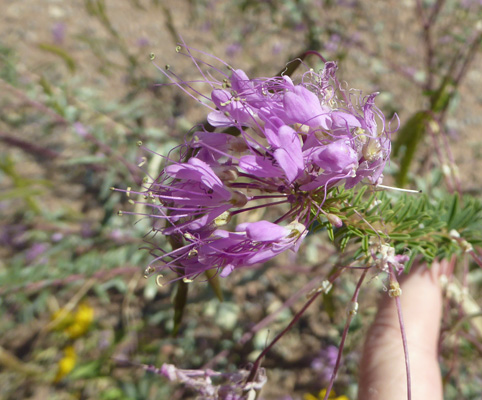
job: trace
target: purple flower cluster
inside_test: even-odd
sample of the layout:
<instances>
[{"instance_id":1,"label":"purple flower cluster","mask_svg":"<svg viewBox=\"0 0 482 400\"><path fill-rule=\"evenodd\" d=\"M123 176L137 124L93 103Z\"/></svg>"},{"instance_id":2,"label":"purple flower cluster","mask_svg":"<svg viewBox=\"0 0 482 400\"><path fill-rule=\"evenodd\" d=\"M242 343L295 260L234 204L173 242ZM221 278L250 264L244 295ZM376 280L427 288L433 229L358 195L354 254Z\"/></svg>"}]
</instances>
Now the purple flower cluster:
<instances>
[{"instance_id":1,"label":"purple flower cluster","mask_svg":"<svg viewBox=\"0 0 482 400\"><path fill-rule=\"evenodd\" d=\"M208 269L216 269L221 276L227 276L236 268L264 262L286 250L296 251L315 220L327 212L322 207L333 187L341 185L349 189L363 180L372 185L380 184L383 169L390 155L390 132L383 115L373 102L377 93L364 97L358 91L345 89L336 76L337 65L328 61L320 72L308 69L297 84L288 76L250 79L242 70L230 68L227 75L193 56L191 48L186 50L203 77L202 83L210 85L210 96L204 96L193 87L195 83L182 81L169 69L161 70L172 82L210 108L206 125L194 129L188 140L180 148L177 156L170 155L161 174L146 184L145 193L154 223L153 230L171 238L171 242L176 244L170 253L157 248L151 272L166 267L176 271L181 278L192 279ZM331 222L339 226L342 220L332 216ZM213 77L213 71L223 75L219 81ZM203 72L204 65L209 65L210 72Z\"/></svg>"}]
</instances>

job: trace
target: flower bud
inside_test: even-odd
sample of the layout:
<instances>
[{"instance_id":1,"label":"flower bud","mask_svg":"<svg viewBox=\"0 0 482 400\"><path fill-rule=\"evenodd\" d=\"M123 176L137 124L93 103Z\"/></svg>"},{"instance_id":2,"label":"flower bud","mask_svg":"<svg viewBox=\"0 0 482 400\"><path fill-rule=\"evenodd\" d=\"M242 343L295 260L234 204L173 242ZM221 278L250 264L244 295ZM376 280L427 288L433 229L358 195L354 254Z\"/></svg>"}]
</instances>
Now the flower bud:
<instances>
[{"instance_id":1,"label":"flower bud","mask_svg":"<svg viewBox=\"0 0 482 400\"><path fill-rule=\"evenodd\" d=\"M334 227L339 228L343 225L343 221L337 216L333 214L329 213L325 215L327 219Z\"/></svg>"}]
</instances>

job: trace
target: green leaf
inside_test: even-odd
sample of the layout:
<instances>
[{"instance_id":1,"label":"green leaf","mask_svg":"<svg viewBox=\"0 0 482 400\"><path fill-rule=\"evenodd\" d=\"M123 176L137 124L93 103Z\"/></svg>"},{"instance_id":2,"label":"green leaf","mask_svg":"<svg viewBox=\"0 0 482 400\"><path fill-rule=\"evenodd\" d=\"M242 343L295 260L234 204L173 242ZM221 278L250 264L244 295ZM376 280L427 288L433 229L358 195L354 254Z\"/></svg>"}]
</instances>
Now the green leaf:
<instances>
[{"instance_id":1,"label":"green leaf","mask_svg":"<svg viewBox=\"0 0 482 400\"><path fill-rule=\"evenodd\" d=\"M351 204L351 206L356 207L359 203L362 198L368 187L367 185L363 185L359 190L355 198L350 202Z\"/></svg>"},{"instance_id":2,"label":"green leaf","mask_svg":"<svg viewBox=\"0 0 482 400\"><path fill-rule=\"evenodd\" d=\"M334 234L333 226L331 224L327 224L326 229L327 227L328 238L329 236L330 241L334 242L335 239Z\"/></svg>"},{"instance_id":3,"label":"green leaf","mask_svg":"<svg viewBox=\"0 0 482 400\"><path fill-rule=\"evenodd\" d=\"M397 213L396 218L397 221L403 221L413 206L412 202L407 202L399 212ZM402 230L404 229L400 228L398 229Z\"/></svg>"},{"instance_id":4,"label":"green leaf","mask_svg":"<svg viewBox=\"0 0 482 400\"><path fill-rule=\"evenodd\" d=\"M366 235L362 238L362 242L361 247L364 252L367 253L369 248L369 237L370 236Z\"/></svg>"},{"instance_id":5,"label":"green leaf","mask_svg":"<svg viewBox=\"0 0 482 400\"><path fill-rule=\"evenodd\" d=\"M361 230L352 226L347 226L347 229L356 236L361 237L359 238L364 238L365 235L364 234Z\"/></svg>"},{"instance_id":6,"label":"green leaf","mask_svg":"<svg viewBox=\"0 0 482 400\"><path fill-rule=\"evenodd\" d=\"M457 193L452 196L452 200L448 215L446 220L449 227L453 227L453 221L457 212L459 204L459 197Z\"/></svg>"},{"instance_id":7,"label":"green leaf","mask_svg":"<svg viewBox=\"0 0 482 400\"><path fill-rule=\"evenodd\" d=\"M449 105L451 100L454 96L455 87L453 79L449 72L444 78L438 90L435 91L431 96L431 110L436 113L446 110Z\"/></svg>"},{"instance_id":8,"label":"green leaf","mask_svg":"<svg viewBox=\"0 0 482 400\"><path fill-rule=\"evenodd\" d=\"M94 361L90 362L76 366L73 370L69 375L69 380L75 380L93 378L99 376L101 365L103 365L103 361L99 360Z\"/></svg>"},{"instance_id":9,"label":"green leaf","mask_svg":"<svg viewBox=\"0 0 482 400\"><path fill-rule=\"evenodd\" d=\"M43 194L44 192L45 191L37 188L25 187L16 187L18 188L11 189L0 193L0 201L4 201L5 200L19 198L26 199Z\"/></svg>"},{"instance_id":10,"label":"green leaf","mask_svg":"<svg viewBox=\"0 0 482 400\"><path fill-rule=\"evenodd\" d=\"M396 233L390 233L389 236L392 240L399 241L409 240L411 239L411 235L410 234Z\"/></svg>"},{"instance_id":11,"label":"green leaf","mask_svg":"<svg viewBox=\"0 0 482 400\"><path fill-rule=\"evenodd\" d=\"M351 234L349 233L346 234L346 235L341 238L340 245L340 249L342 253L345 249L348 243L348 242L351 238Z\"/></svg>"},{"instance_id":12,"label":"green leaf","mask_svg":"<svg viewBox=\"0 0 482 400\"><path fill-rule=\"evenodd\" d=\"M46 43L41 43L37 45L40 49L55 55L61 58L64 62L70 71L70 72L74 73L76 69L76 64L74 59L63 49L62 48L52 44Z\"/></svg>"},{"instance_id":13,"label":"green leaf","mask_svg":"<svg viewBox=\"0 0 482 400\"><path fill-rule=\"evenodd\" d=\"M67 160L62 163L65 165L69 165L88 164L100 164L104 163L109 160L106 157L102 156L86 155L86 156L74 158Z\"/></svg>"},{"instance_id":14,"label":"green leaf","mask_svg":"<svg viewBox=\"0 0 482 400\"><path fill-rule=\"evenodd\" d=\"M393 145L393 149L392 153L394 157L399 157L400 161L400 169L396 176L396 184L401 187L406 186L408 179L408 174L410 167L418 146L425 132L425 128L426 124L431 118L430 114L426 111L419 111L411 117L397 134L397 137ZM403 148L404 150L403 154L401 154Z\"/></svg>"}]
</instances>

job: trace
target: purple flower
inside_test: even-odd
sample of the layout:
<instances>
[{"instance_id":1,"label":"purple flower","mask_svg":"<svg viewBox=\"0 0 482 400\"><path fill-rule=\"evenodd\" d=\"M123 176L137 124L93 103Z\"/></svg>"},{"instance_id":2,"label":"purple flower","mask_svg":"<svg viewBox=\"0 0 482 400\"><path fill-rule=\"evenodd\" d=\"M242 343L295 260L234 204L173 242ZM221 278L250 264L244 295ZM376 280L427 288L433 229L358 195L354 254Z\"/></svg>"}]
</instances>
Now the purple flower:
<instances>
[{"instance_id":1,"label":"purple flower","mask_svg":"<svg viewBox=\"0 0 482 400\"><path fill-rule=\"evenodd\" d=\"M328 62L319 74L310 69L304 73L301 83L295 83L288 76L250 79L244 71L229 67L229 75L209 63L203 64L191 48L185 47L185 55L191 57L210 89L210 95L204 95L190 82L183 82L169 70L161 70L174 83L193 97L201 96L209 110L208 123L217 130L198 129L178 150L179 154L166 157L166 165L159 176L150 178L144 187L154 231L166 236L174 235L178 244L173 251L167 252L152 243L155 259L151 271L168 268L177 272L180 278L192 279L207 269L216 268L223 277L229 275L234 269L267 261L286 250L297 251L303 239L320 214L329 215L322 208L332 189L341 185L350 188L362 181L375 185L382 179L382 172L390 153L390 124L386 124L383 114L375 105L376 93L363 97L355 91L344 89L336 78L336 63ZM260 216L258 222L247 222L245 215L255 210ZM341 221L336 215L330 214L333 221L339 226ZM204 72L203 67L209 67L212 71Z\"/></svg>"},{"instance_id":2,"label":"purple flower","mask_svg":"<svg viewBox=\"0 0 482 400\"><path fill-rule=\"evenodd\" d=\"M52 36L54 41L56 45L62 45L65 39L66 27L65 23L59 22L55 23L51 30Z\"/></svg>"},{"instance_id":3,"label":"purple flower","mask_svg":"<svg viewBox=\"0 0 482 400\"><path fill-rule=\"evenodd\" d=\"M338 355L339 350L336 346L330 345L325 348L321 350L317 357L312 360L311 366L314 370L318 372L319 374L322 385L326 384L330 381L336 362Z\"/></svg>"},{"instance_id":4,"label":"purple flower","mask_svg":"<svg viewBox=\"0 0 482 400\"><path fill-rule=\"evenodd\" d=\"M322 106L319 98L312 92L302 85L293 86L293 90L286 93L283 99L283 109L286 116L286 123L299 123L314 128L319 128L327 130L331 127L330 107Z\"/></svg>"},{"instance_id":5,"label":"purple flower","mask_svg":"<svg viewBox=\"0 0 482 400\"><path fill-rule=\"evenodd\" d=\"M35 243L26 251L25 255L25 259L27 264L30 264L39 259L39 257L43 255L48 249L49 248L48 244L44 243Z\"/></svg>"},{"instance_id":6,"label":"purple flower","mask_svg":"<svg viewBox=\"0 0 482 400\"><path fill-rule=\"evenodd\" d=\"M288 126L284 125L278 130L279 145L273 154L280 167L282 168L289 182L293 182L304 170L304 161L301 147L300 138L295 130Z\"/></svg>"}]
</instances>

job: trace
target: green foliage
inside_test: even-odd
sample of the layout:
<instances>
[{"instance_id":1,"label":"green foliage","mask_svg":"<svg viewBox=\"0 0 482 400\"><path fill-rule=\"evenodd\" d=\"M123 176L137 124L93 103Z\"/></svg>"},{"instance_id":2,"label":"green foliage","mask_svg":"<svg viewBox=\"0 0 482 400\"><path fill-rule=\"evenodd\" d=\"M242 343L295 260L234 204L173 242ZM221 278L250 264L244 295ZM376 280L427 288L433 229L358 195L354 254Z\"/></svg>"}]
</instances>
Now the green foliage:
<instances>
[{"instance_id":1,"label":"green foliage","mask_svg":"<svg viewBox=\"0 0 482 400\"><path fill-rule=\"evenodd\" d=\"M69 55L67 51L60 47L49 43L39 43L39 48L45 51L56 55L60 57L64 62L68 68L71 73L74 73L76 70L76 64L74 59Z\"/></svg>"},{"instance_id":2,"label":"green foliage","mask_svg":"<svg viewBox=\"0 0 482 400\"><path fill-rule=\"evenodd\" d=\"M331 239L344 251L350 243L354 242L359 245L353 256L355 258L362 256L370 257L374 251L372 246L380 242L390 243L395 249L397 254L409 254L410 260L406 266L407 272L416 258L420 258L429 264L436 258L440 259L449 258L453 254L459 254L464 251L453 237L454 231L473 246L479 246L482 242L482 201L466 195L461 201L457 195L446 195L441 198L432 198L426 194L394 195L387 192L366 194L367 186L360 190L352 191L334 190L332 196L327 202L331 207L330 212L334 212L333 205L338 204L338 215L344 222L343 226L332 233L328 232ZM332 224L320 217L320 225L327 227Z\"/></svg>"},{"instance_id":3,"label":"green foliage","mask_svg":"<svg viewBox=\"0 0 482 400\"><path fill-rule=\"evenodd\" d=\"M420 111L413 115L402 127L397 134L396 139L393 145L393 157L398 158L400 163L400 168L396 176L397 185L404 188L408 182L408 173L418 147L426 132L426 125L431 118L430 113L424 111Z\"/></svg>"}]
</instances>

